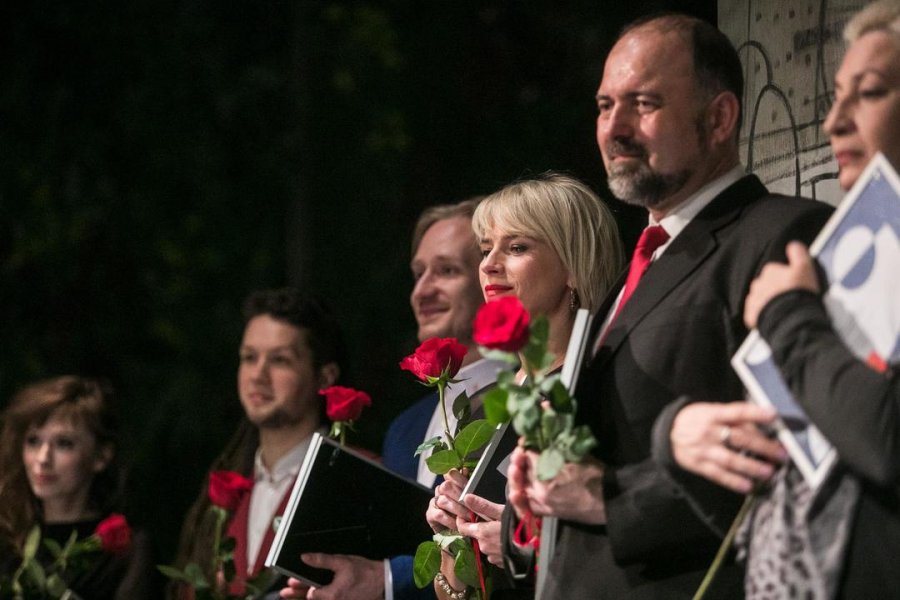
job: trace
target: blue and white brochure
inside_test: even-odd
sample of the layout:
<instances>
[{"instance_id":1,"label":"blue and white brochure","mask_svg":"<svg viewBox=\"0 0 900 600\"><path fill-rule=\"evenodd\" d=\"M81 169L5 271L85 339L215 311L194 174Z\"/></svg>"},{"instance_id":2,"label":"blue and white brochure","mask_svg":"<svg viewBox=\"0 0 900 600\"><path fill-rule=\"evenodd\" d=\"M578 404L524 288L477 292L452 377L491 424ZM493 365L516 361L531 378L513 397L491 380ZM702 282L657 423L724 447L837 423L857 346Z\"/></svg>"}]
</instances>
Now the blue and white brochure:
<instances>
[{"instance_id":1,"label":"blue and white brochure","mask_svg":"<svg viewBox=\"0 0 900 600\"><path fill-rule=\"evenodd\" d=\"M874 369L883 371L900 361L900 177L880 152L873 158L810 248L811 254L816 257L827 279L828 287L823 300L835 330L854 355ZM788 389L765 341L754 329L732 358L732 365L748 389L751 399L760 404L774 407L779 412L778 435L796 465L813 490L823 482L837 458L835 449L809 420Z\"/></svg>"}]
</instances>

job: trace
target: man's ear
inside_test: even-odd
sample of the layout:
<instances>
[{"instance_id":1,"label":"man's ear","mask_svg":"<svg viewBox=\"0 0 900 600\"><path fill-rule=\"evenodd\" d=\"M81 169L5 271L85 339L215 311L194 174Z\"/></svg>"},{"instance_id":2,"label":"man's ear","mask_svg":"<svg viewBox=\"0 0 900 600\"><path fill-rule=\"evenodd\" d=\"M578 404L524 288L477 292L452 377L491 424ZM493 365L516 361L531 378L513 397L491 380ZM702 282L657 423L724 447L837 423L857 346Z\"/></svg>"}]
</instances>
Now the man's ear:
<instances>
[{"instance_id":1,"label":"man's ear","mask_svg":"<svg viewBox=\"0 0 900 600\"><path fill-rule=\"evenodd\" d=\"M323 389L332 386L338 379L340 375L340 368L337 363L331 362L320 367L319 372L319 389Z\"/></svg>"},{"instance_id":2,"label":"man's ear","mask_svg":"<svg viewBox=\"0 0 900 600\"><path fill-rule=\"evenodd\" d=\"M715 145L724 144L733 138L739 126L740 110L740 103L737 97L731 91L723 91L716 95L707 107L706 118L706 125L708 129L710 142Z\"/></svg>"},{"instance_id":3,"label":"man's ear","mask_svg":"<svg viewBox=\"0 0 900 600\"><path fill-rule=\"evenodd\" d=\"M112 460L114 455L114 450L112 444L105 444L99 447L98 447L92 468L94 473L99 473L103 471L108 467Z\"/></svg>"}]
</instances>

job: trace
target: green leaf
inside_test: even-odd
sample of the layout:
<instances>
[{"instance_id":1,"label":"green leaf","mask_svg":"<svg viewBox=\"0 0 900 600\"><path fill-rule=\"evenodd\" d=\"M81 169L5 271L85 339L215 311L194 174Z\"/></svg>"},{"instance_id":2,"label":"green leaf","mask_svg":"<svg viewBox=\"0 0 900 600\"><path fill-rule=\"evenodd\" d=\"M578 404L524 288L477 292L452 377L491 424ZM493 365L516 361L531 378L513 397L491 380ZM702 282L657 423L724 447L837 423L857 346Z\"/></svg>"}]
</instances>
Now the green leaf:
<instances>
[{"instance_id":1,"label":"green leaf","mask_svg":"<svg viewBox=\"0 0 900 600\"><path fill-rule=\"evenodd\" d=\"M166 565L157 565L157 569L166 577L172 580L181 581L188 583L193 583L192 579L182 571L174 567Z\"/></svg>"},{"instance_id":2,"label":"green leaf","mask_svg":"<svg viewBox=\"0 0 900 600\"><path fill-rule=\"evenodd\" d=\"M498 386L491 389L483 395L483 404L485 415L488 421L494 425L509 422L510 416L507 406L508 392L504 389Z\"/></svg>"},{"instance_id":3,"label":"green leaf","mask_svg":"<svg viewBox=\"0 0 900 600\"><path fill-rule=\"evenodd\" d=\"M571 462L579 462L597 445L597 441L593 434L588 426L582 425L573 431L574 442L571 445L571 451L575 459Z\"/></svg>"},{"instance_id":4,"label":"green leaf","mask_svg":"<svg viewBox=\"0 0 900 600\"><path fill-rule=\"evenodd\" d=\"M454 565L454 572L459 579L469 586L477 587L479 584L474 552L471 544L467 542L463 548L457 553Z\"/></svg>"},{"instance_id":5,"label":"green leaf","mask_svg":"<svg viewBox=\"0 0 900 600\"><path fill-rule=\"evenodd\" d=\"M546 351L549 332L549 325L545 316L540 316L532 320L530 327L530 337L527 344L522 350L522 356L531 369L537 371L542 370L552 362L552 355Z\"/></svg>"},{"instance_id":6,"label":"green leaf","mask_svg":"<svg viewBox=\"0 0 900 600\"><path fill-rule=\"evenodd\" d=\"M490 349L482 347L478 347L482 356L487 359L502 361L511 366L516 366L520 363L517 354L494 349Z\"/></svg>"},{"instance_id":7,"label":"green leaf","mask_svg":"<svg viewBox=\"0 0 900 600\"><path fill-rule=\"evenodd\" d=\"M441 561L441 550L439 545L432 541L425 541L419 545L415 554L413 564L415 585L419 588L424 588L432 583L440 569Z\"/></svg>"},{"instance_id":8,"label":"green leaf","mask_svg":"<svg viewBox=\"0 0 900 600\"><path fill-rule=\"evenodd\" d=\"M538 406L543 399L537 389L523 388L510 390L508 401L508 408L512 414L517 411L525 410L533 406Z\"/></svg>"},{"instance_id":9,"label":"green leaf","mask_svg":"<svg viewBox=\"0 0 900 600\"><path fill-rule=\"evenodd\" d=\"M552 440L560 436L563 428L562 423L563 419L551 407L542 411L540 424L543 437L547 440Z\"/></svg>"},{"instance_id":10,"label":"green leaf","mask_svg":"<svg viewBox=\"0 0 900 600\"><path fill-rule=\"evenodd\" d=\"M546 347L549 339L549 321L545 315L539 315L531 321L529 328L530 333L529 342L542 347Z\"/></svg>"},{"instance_id":11,"label":"green leaf","mask_svg":"<svg viewBox=\"0 0 900 600\"><path fill-rule=\"evenodd\" d=\"M62 549L60 545L56 540L48 538L43 541L45 546L50 552L54 559L58 558L62 553Z\"/></svg>"},{"instance_id":12,"label":"green leaf","mask_svg":"<svg viewBox=\"0 0 900 600\"><path fill-rule=\"evenodd\" d=\"M521 435L527 435L535 430L540 418L540 410L535 404L515 413L512 421L514 429Z\"/></svg>"},{"instance_id":13,"label":"green leaf","mask_svg":"<svg viewBox=\"0 0 900 600\"><path fill-rule=\"evenodd\" d=\"M40 527L36 525L29 531L28 537L27 536L23 551L23 560L28 560L34 558L40 543L41 535Z\"/></svg>"},{"instance_id":14,"label":"green leaf","mask_svg":"<svg viewBox=\"0 0 900 600\"><path fill-rule=\"evenodd\" d=\"M470 401L467 394L464 390L454 399L452 407L452 412L459 424L466 422L470 418L471 410Z\"/></svg>"},{"instance_id":15,"label":"green leaf","mask_svg":"<svg viewBox=\"0 0 900 600\"><path fill-rule=\"evenodd\" d=\"M545 481L551 479L557 475L564 465L564 455L557 449L552 447L542 451L538 459L537 466L537 475L539 480Z\"/></svg>"},{"instance_id":16,"label":"green leaf","mask_svg":"<svg viewBox=\"0 0 900 600\"><path fill-rule=\"evenodd\" d=\"M483 418L469 423L457 436L455 442L456 449L459 456L466 457L478 450L488 443L496 430L496 427Z\"/></svg>"},{"instance_id":17,"label":"green leaf","mask_svg":"<svg viewBox=\"0 0 900 600\"><path fill-rule=\"evenodd\" d=\"M226 582L230 583L234 580L236 573L236 568L233 560L229 559L230 560L225 560L222 564L223 575Z\"/></svg>"},{"instance_id":18,"label":"green leaf","mask_svg":"<svg viewBox=\"0 0 900 600\"><path fill-rule=\"evenodd\" d=\"M431 448L436 448L445 449L446 445L444 444L441 436L436 436L419 445L415 451L414 456L418 456L423 452Z\"/></svg>"},{"instance_id":19,"label":"green leaf","mask_svg":"<svg viewBox=\"0 0 900 600\"><path fill-rule=\"evenodd\" d=\"M497 386L505 389L509 386L515 384L515 373L510 370L504 370L497 373Z\"/></svg>"},{"instance_id":20,"label":"green leaf","mask_svg":"<svg viewBox=\"0 0 900 600\"><path fill-rule=\"evenodd\" d=\"M64 595L68 588L67 584L58 574L54 573L47 578L46 583L46 591L54 598L60 598Z\"/></svg>"},{"instance_id":21,"label":"green leaf","mask_svg":"<svg viewBox=\"0 0 900 600\"><path fill-rule=\"evenodd\" d=\"M455 551L460 543L464 543L465 539L460 533L452 530L444 530L446 531L435 533L433 536L433 541L440 546L441 549L455 554Z\"/></svg>"},{"instance_id":22,"label":"green leaf","mask_svg":"<svg viewBox=\"0 0 900 600\"><path fill-rule=\"evenodd\" d=\"M63 548L62 553L66 556L71 555L72 551L75 546L77 539L77 531L73 530L70 535L64 547Z\"/></svg>"},{"instance_id":23,"label":"green leaf","mask_svg":"<svg viewBox=\"0 0 900 600\"><path fill-rule=\"evenodd\" d=\"M546 380L547 388L541 390L550 400L551 404L557 411L565 413L573 413L575 409L575 405L567 389L557 374Z\"/></svg>"},{"instance_id":24,"label":"green leaf","mask_svg":"<svg viewBox=\"0 0 900 600\"><path fill-rule=\"evenodd\" d=\"M41 588L45 587L46 577L43 567L34 559L30 559L24 563L25 567L25 571L30 579L39 587Z\"/></svg>"},{"instance_id":25,"label":"green leaf","mask_svg":"<svg viewBox=\"0 0 900 600\"><path fill-rule=\"evenodd\" d=\"M426 458L426 463L430 471L435 474L442 475L455 468L460 468L462 465L462 461L458 455L452 450L443 450L433 453L430 457Z\"/></svg>"},{"instance_id":26,"label":"green leaf","mask_svg":"<svg viewBox=\"0 0 900 600\"><path fill-rule=\"evenodd\" d=\"M236 546L236 541L234 537L229 536L222 540L220 544L220 551L225 552L233 552Z\"/></svg>"},{"instance_id":27,"label":"green leaf","mask_svg":"<svg viewBox=\"0 0 900 600\"><path fill-rule=\"evenodd\" d=\"M197 564L192 562L187 564L184 570L185 574L188 578L189 583L197 590L208 588L210 587L209 583L206 578L201 569Z\"/></svg>"}]
</instances>

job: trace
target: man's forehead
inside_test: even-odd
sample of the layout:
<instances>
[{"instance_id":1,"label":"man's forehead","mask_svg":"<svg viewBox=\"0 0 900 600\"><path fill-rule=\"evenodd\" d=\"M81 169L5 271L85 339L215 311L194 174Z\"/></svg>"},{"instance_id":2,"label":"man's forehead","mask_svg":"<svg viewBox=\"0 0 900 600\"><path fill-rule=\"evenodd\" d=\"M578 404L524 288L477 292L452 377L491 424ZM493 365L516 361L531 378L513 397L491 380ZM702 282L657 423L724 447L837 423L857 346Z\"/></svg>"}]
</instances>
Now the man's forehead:
<instances>
[{"instance_id":1,"label":"man's forehead","mask_svg":"<svg viewBox=\"0 0 900 600\"><path fill-rule=\"evenodd\" d=\"M413 263L436 260L455 261L465 261L470 252L477 254L477 249L469 220L464 217L456 217L437 221L425 232L413 259Z\"/></svg>"},{"instance_id":2,"label":"man's forehead","mask_svg":"<svg viewBox=\"0 0 900 600\"><path fill-rule=\"evenodd\" d=\"M685 91L685 87L692 89L696 86L691 58L676 48L668 49L664 47L652 48L645 46L638 52L615 56L611 54L606 64L596 96L620 96L646 94L653 94L658 96L679 95Z\"/></svg>"}]
</instances>

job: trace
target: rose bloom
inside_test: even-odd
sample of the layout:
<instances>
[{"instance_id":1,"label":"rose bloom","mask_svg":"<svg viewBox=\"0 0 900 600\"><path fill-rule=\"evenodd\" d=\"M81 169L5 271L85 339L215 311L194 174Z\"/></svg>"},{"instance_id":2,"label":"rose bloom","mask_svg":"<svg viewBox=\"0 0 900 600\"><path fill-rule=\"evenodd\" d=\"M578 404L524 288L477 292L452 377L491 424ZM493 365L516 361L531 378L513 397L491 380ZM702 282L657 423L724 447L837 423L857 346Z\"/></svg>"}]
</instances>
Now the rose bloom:
<instances>
[{"instance_id":1,"label":"rose bloom","mask_svg":"<svg viewBox=\"0 0 900 600\"><path fill-rule=\"evenodd\" d=\"M400 363L401 369L410 371L421 380L427 382L428 377L436 378L441 376L442 372L447 368L449 377L454 377L460 368L468 349L465 345L458 343L457 338L430 338L421 344L412 355L405 357Z\"/></svg>"},{"instance_id":2,"label":"rose bloom","mask_svg":"<svg viewBox=\"0 0 900 600\"><path fill-rule=\"evenodd\" d=\"M332 386L318 392L326 397L326 411L328 418L332 421L352 421L358 419L365 407L371 406L371 398L367 393L347 387L341 386Z\"/></svg>"},{"instance_id":3,"label":"rose bloom","mask_svg":"<svg viewBox=\"0 0 900 600\"><path fill-rule=\"evenodd\" d=\"M234 511L239 505L244 495L252 490L253 482L237 473L230 471L215 471L210 474L208 493L209 498L213 505L220 507L228 511Z\"/></svg>"},{"instance_id":4,"label":"rose bloom","mask_svg":"<svg viewBox=\"0 0 900 600\"><path fill-rule=\"evenodd\" d=\"M489 302L482 306L476 315L473 325L473 340L478 344L484 347L509 352L517 352L528 342L529 334L530 315L518 298L511 296L505 296Z\"/></svg>"},{"instance_id":5,"label":"rose bloom","mask_svg":"<svg viewBox=\"0 0 900 600\"><path fill-rule=\"evenodd\" d=\"M106 552L114 554L121 554L125 552L130 548L132 535L132 531L125 517L121 514L113 513L97 525L94 533L100 540L102 549Z\"/></svg>"}]
</instances>

